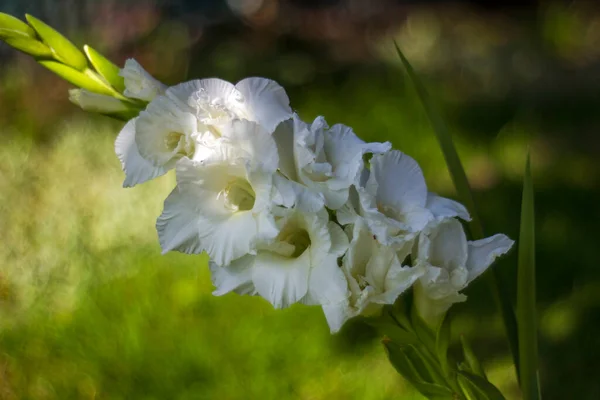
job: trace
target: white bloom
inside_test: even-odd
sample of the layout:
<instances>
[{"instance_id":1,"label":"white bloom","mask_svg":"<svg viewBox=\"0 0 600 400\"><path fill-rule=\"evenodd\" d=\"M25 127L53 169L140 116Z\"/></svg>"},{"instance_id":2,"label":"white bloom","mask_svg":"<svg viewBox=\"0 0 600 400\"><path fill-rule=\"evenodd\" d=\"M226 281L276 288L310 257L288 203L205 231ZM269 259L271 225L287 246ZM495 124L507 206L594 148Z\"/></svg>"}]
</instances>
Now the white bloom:
<instances>
[{"instance_id":1,"label":"white bloom","mask_svg":"<svg viewBox=\"0 0 600 400\"><path fill-rule=\"evenodd\" d=\"M157 96L164 93L167 88L168 87L154 78L147 72L143 68L136 60L132 59L126 60L124 68L120 71L119 75L124 78L125 90L123 94L127 97L143 100L148 102L153 100Z\"/></svg>"},{"instance_id":2,"label":"white bloom","mask_svg":"<svg viewBox=\"0 0 600 400\"><path fill-rule=\"evenodd\" d=\"M466 296L460 293L472 281L480 275L491 265L495 258L508 252L514 243L506 235L498 234L478 241L467 241L462 225L457 219L449 218L429 224L419 236L416 248L415 265L426 269L426 272L415 286L414 299L415 305L422 318L432 326L436 325L452 304L466 300Z\"/></svg>"},{"instance_id":3,"label":"white bloom","mask_svg":"<svg viewBox=\"0 0 600 400\"><path fill-rule=\"evenodd\" d=\"M347 282L342 271L338 265L338 258L342 256L348 246L347 236L338 225L330 221L327 212L323 209L316 213L306 213L296 209L287 209L279 208L280 214L276 220L278 234L272 241L266 241L259 245L256 254L236 260L226 267L211 266L211 272L216 289L214 294L221 295L232 291L242 294L258 294L267 300L276 308L283 308L297 302L312 305L337 305L346 301L348 294Z\"/></svg>"},{"instance_id":4,"label":"white bloom","mask_svg":"<svg viewBox=\"0 0 600 400\"><path fill-rule=\"evenodd\" d=\"M282 87L274 81L263 78L246 78L234 85L226 81L215 78L194 80L176 85L167 90L167 96L177 103L182 108L194 114L202 124L210 126L218 126L229 121L234 118L241 118L256 122L265 128L268 132L272 133L280 122L291 117L292 113L287 95Z\"/></svg>"},{"instance_id":5,"label":"white bloom","mask_svg":"<svg viewBox=\"0 0 600 400\"><path fill-rule=\"evenodd\" d=\"M335 210L340 208L348 199L349 188L355 181L357 176L363 165L363 154L368 153L381 153L389 150L391 146L389 142L383 143L366 143L355 135L351 128L338 123L329 129L323 117L317 117L311 125L306 124L295 114L292 121L287 121L280 125L274 133L280 152L280 168L283 174L292 182L296 182L306 186L310 194L293 184L295 192L300 192L302 196L310 196L320 198L328 208Z\"/></svg>"},{"instance_id":6,"label":"white bloom","mask_svg":"<svg viewBox=\"0 0 600 400\"><path fill-rule=\"evenodd\" d=\"M393 304L400 294L412 286L415 281L424 273L424 268L403 266L402 264L411 251L412 242L406 242L399 248L381 245L378 241L374 239L363 219L359 218L352 228L352 238L349 249L343 259L343 270L349 285L350 296L347 302L333 306L324 306L323 309L332 333L337 332L349 318L359 315L371 315L379 313L384 304Z\"/></svg>"},{"instance_id":7,"label":"white bloom","mask_svg":"<svg viewBox=\"0 0 600 400\"><path fill-rule=\"evenodd\" d=\"M278 234L271 212L273 191L272 183L278 162L276 146L271 136L258 124L245 120L234 120L224 127L224 136L216 141L211 156L199 162L183 157L177 164L177 186L166 200L164 210L156 224L163 253L173 249L189 253L207 252L213 261L219 265L227 265L233 260L248 254L255 254L256 243L262 239L270 239Z\"/></svg>"},{"instance_id":8,"label":"white bloom","mask_svg":"<svg viewBox=\"0 0 600 400\"><path fill-rule=\"evenodd\" d=\"M135 176L126 176L125 186L131 186L153 178L160 169L161 174L174 167L177 161L183 157L193 158L197 162L210 156L215 143L222 135L225 128L232 120L241 118L256 122L270 133L278 123L292 115L288 99L283 89L275 82L261 78L247 78L235 85L219 79L209 79L190 81L170 88L152 100L145 111L141 112L135 124L133 134L130 126L122 130L117 141L116 151L123 164L124 172L136 171ZM129 139L132 134L135 140ZM138 149L130 149L134 145Z\"/></svg>"},{"instance_id":9,"label":"white bloom","mask_svg":"<svg viewBox=\"0 0 600 400\"><path fill-rule=\"evenodd\" d=\"M372 233L383 245L389 245L413 239L431 220L457 216L466 220L470 219L468 212L460 203L428 192L422 170L413 158L397 150L393 150L383 154L375 154L370 161L370 169L363 168L355 184L355 190L351 190L349 201L338 211L338 219L342 225L354 223L358 217L363 217Z\"/></svg>"}]
</instances>

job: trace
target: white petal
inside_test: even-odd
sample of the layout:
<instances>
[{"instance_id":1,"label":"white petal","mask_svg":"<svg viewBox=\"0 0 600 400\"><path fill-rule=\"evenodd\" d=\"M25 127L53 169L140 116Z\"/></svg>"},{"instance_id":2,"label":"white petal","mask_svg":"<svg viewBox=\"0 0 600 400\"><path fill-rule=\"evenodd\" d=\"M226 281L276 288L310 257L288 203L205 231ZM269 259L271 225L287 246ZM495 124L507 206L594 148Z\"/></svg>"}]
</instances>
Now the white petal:
<instances>
[{"instance_id":1,"label":"white petal","mask_svg":"<svg viewBox=\"0 0 600 400\"><path fill-rule=\"evenodd\" d=\"M183 111L174 103L164 96L157 96L139 116L136 123L136 135L135 139L140 153L144 158L156 166L162 166L166 168L172 168L177 160L183 156L192 157L194 150L191 135L196 131L197 121L194 115Z\"/></svg>"},{"instance_id":2,"label":"white petal","mask_svg":"<svg viewBox=\"0 0 600 400\"><path fill-rule=\"evenodd\" d=\"M254 77L243 79L234 86L242 96L236 96L232 99L236 104L237 107L246 109L247 115L242 117L258 122L270 132L273 132L280 122L291 117L292 111L289 105L289 99L285 91L279 84L272 80Z\"/></svg>"},{"instance_id":3,"label":"white petal","mask_svg":"<svg viewBox=\"0 0 600 400\"><path fill-rule=\"evenodd\" d=\"M467 240L461 223L455 219L448 219L443 221L434 227L429 235L430 243L428 258L429 262L433 265L451 270L455 268L465 266L468 257L467 248Z\"/></svg>"},{"instance_id":4,"label":"white petal","mask_svg":"<svg viewBox=\"0 0 600 400\"><path fill-rule=\"evenodd\" d=\"M133 59L126 60L124 68L118 74L124 78L125 88L124 95L127 97L134 98L146 101L151 101L158 95L163 94L167 88L166 86L154 78L147 72L142 67L138 62Z\"/></svg>"},{"instance_id":5,"label":"white petal","mask_svg":"<svg viewBox=\"0 0 600 400\"><path fill-rule=\"evenodd\" d=\"M176 101L183 107L187 107L188 111L197 110L198 105L202 103L210 103L219 100L224 103L238 92L233 85L229 82L216 78L202 79L189 81L170 87L166 92L167 96Z\"/></svg>"},{"instance_id":6,"label":"white petal","mask_svg":"<svg viewBox=\"0 0 600 400\"><path fill-rule=\"evenodd\" d=\"M331 237L331 248L329 251L329 253L337 257L341 257L345 253L348 248L349 244L348 238L346 234L339 225L332 221L328 221L328 227Z\"/></svg>"},{"instance_id":7,"label":"white petal","mask_svg":"<svg viewBox=\"0 0 600 400\"><path fill-rule=\"evenodd\" d=\"M460 203L450 199L439 196L435 193L429 192L427 198L427 203L426 207L432 212L435 218L445 218L458 217L466 221L470 221L471 218L465 206Z\"/></svg>"},{"instance_id":8,"label":"white petal","mask_svg":"<svg viewBox=\"0 0 600 400\"><path fill-rule=\"evenodd\" d=\"M280 123L272 134L272 136L276 143L279 156L279 170L289 179L297 181L297 176L294 152L294 122L291 118Z\"/></svg>"},{"instance_id":9,"label":"white petal","mask_svg":"<svg viewBox=\"0 0 600 400\"><path fill-rule=\"evenodd\" d=\"M289 208L293 206L302 211L312 213L323 209L325 201L323 194L312 190L297 182L288 179L277 173L274 177L274 184L280 200L280 204Z\"/></svg>"},{"instance_id":10,"label":"white petal","mask_svg":"<svg viewBox=\"0 0 600 400\"><path fill-rule=\"evenodd\" d=\"M340 208L347 202L349 194L348 187L344 189L338 190L332 190L328 184L319 184L312 186L314 190L320 191L324 194L325 204L330 210L336 210Z\"/></svg>"},{"instance_id":11,"label":"white petal","mask_svg":"<svg viewBox=\"0 0 600 400\"><path fill-rule=\"evenodd\" d=\"M217 288L213 291L213 295L220 296L230 292L234 292L243 295L254 295L256 292L252 280L252 268L254 260L254 255L247 255L234 261L229 265L221 267L212 262L208 263L211 273L211 278L213 285Z\"/></svg>"},{"instance_id":12,"label":"white petal","mask_svg":"<svg viewBox=\"0 0 600 400\"><path fill-rule=\"evenodd\" d=\"M385 292L379 295L373 296L369 301L380 304L393 304L398 297L407 290L422 276L425 271L423 268L415 267L406 267L395 263L390 268L385 280Z\"/></svg>"},{"instance_id":13,"label":"white petal","mask_svg":"<svg viewBox=\"0 0 600 400\"><path fill-rule=\"evenodd\" d=\"M276 308L285 308L301 300L306 294L308 290L308 284L310 269L310 251L306 251L297 258L288 258L270 252L262 251L256 256L253 272L253 282L258 294L270 302Z\"/></svg>"},{"instance_id":14,"label":"white petal","mask_svg":"<svg viewBox=\"0 0 600 400\"><path fill-rule=\"evenodd\" d=\"M245 153L245 157L253 164L260 164L261 168L268 172L274 172L278 169L279 160L278 151L276 143L272 136L259 124L246 120L234 119L222 129L222 133L223 141L229 141L231 145L239 151Z\"/></svg>"},{"instance_id":15,"label":"white petal","mask_svg":"<svg viewBox=\"0 0 600 400\"><path fill-rule=\"evenodd\" d=\"M167 198L164 205L164 211L158 219L156 226L163 254L171 250L176 250L190 254L196 254L200 253L204 250L199 239L199 231L200 227L197 213L194 212L195 205L193 197L181 192L179 187L176 187Z\"/></svg>"},{"instance_id":16,"label":"white petal","mask_svg":"<svg viewBox=\"0 0 600 400\"><path fill-rule=\"evenodd\" d=\"M493 262L497 257L507 253L512 248L514 241L502 234L496 234L496 235L476 241L470 241L468 244L468 258L466 266L469 272L468 282L469 282L481 275Z\"/></svg>"},{"instance_id":17,"label":"white petal","mask_svg":"<svg viewBox=\"0 0 600 400\"><path fill-rule=\"evenodd\" d=\"M123 128L119 134L115 142L115 151L121 163L122 168L126 176L123 186L130 187L165 174L168 171L164 168L155 166L141 156L138 150L135 138L135 130L136 118L129 121Z\"/></svg>"},{"instance_id":18,"label":"white petal","mask_svg":"<svg viewBox=\"0 0 600 400\"><path fill-rule=\"evenodd\" d=\"M337 333L348 319L354 316L355 314L349 306L347 302L343 302L338 304L331 304L323 305L322 308L331 332L332 334Z\"/></svg>"},{"instance_id":19,"label":"white petal","mask_svg":"<svg viewBox=\"0 0 600 400\"><path fill-rule=\"evenodd\" d=\"M427 193L427 189L424 177L421 169L415 160L409 156L397 150L393 150L381 155L377 154L372 157L371 162L371 176L369 180L373 178L377 181L377 201L384 205L392 206L400 212L409 211L415 207L423 207L426 205Z\"/></svg>"},{"instance_id":20,"label":"white petal","mask_svg":"<svg viewBox=\"0 0 600 400\"><path fill-rule=\"evenodd\" d=\"M313 269L310 271L310 275L307 295L303 300L303 304L314 305L336 305L347 301L349 295L348 284L345 275L337 263L337 256L331 255L318 264L313 265Z\"/></svg>"},{"instance_id":21,"label":"white petal","mask_svg":"<svg viewBox=\"0 0 600 400\"><path fill-rule=\"evenodd\" d=\"M385 282L388 272L392 265L401 266L392 248L385 246L379 246L372 254L367 264L365 277L369 284L382 293L385 289Z\"/></svg>"},{"instance_id":22,"label":"white petal","mask_svg":"<svg viewBox=\"0 0 600 400\"><path fill-rule=\"evenodd\" d=\"M382 143L365 143L362 139L358 138L350 127L340 124L336 124L329 129L325 135L324 146L328 162L332 165L335 176L341 179L348 180L350 184L354 181L363 164L362 158L365 153L383 153L389 150L391 146L390 142Z\"/></svg>"},{"instance_id":23,"label":"white petal","mask_svg":"<svg viewBox=\"0 0 600 400\"><path fill-rule=\"evenodd\" d=\"M227 265L233 260L252 252L258 234L257 223L250 211L236 213L225 219L214 216L210 217L205 215L198 219L199 223L202 228L199 234L203 249L207 252L213 261L219 265Z\"/></svg>"},{"instance_id":24,"label":"white petal","mask_svg":"<svg viewBox=\"0 0 600 400\"><path fill-rule=\"evenodd\" d=\"M366 268L376 246L375 240L373 239L372 235L363 219L359 217L353 227L352 232L352 239L348 251L344 257L343 264L344 269L352 276L366 276Z\"/></svg>"}]
</instances>

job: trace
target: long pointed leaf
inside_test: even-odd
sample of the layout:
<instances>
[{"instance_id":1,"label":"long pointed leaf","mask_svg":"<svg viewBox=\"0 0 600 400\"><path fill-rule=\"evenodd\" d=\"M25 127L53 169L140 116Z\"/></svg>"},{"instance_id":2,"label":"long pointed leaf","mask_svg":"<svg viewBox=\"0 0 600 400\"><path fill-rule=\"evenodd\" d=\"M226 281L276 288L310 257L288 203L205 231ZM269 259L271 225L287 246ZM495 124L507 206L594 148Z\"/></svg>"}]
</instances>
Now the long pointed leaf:
<instances>
[{"instance_id":1,"label":"long pointed leaf","mask_svg":"<svg viewBox=\"0 0 600 400\"><path fill-rule=\"evenodd\" d=\"M535 400L542 399L539 386L537 332L536 299L535 266L535 234L534 197L530 166L530 159L528 154L524 178L518 256L517 308L518 326L518 332L520 347L519 356L521 368L520 373L520 381L524 400Z\"/></svg>"},{"instance_id":2,"label":"long pointed leaf","mask_svg":"<svg viewBox=\"0 0 600 400\"><path fill-rule=\"evenodd\" d=\"M482 225L477 213L474 198L464 170L450 134L439 112L430 98L425 88L409 62L401 51L396 42L393 43L410 79L413 83L438 140L455 187L460 198L470 212L472 219L469 226L473 239L482 239L484 235ZM492 273L485 275L495 301L502 314L509 344L517 372L519 373L518 343L517 326L514 310L507 292L502 290L496 270L492 268Z\"/></svg>"},{"instance_id":3,"label":"long pointed leaf","mask_svg":"<svg viewBox=\"0 0 600 400\"><path fill-rule=\"evenodd\" d=\"M27 38L35 38L35 31L24 22L8 14L0 13L0 38L11 37L19 36Z\"/></svg>"},{"instance_id":4,"label":"long pointed leaf","mask_svg":"<svg viewBox=\"0 0 600 400\"><path fill-rule=\"evenodd\" d=\"M90 91L94 93L102 94L110 96L114 95L114 90L106 85L104 82L90 74L83 73L59 62L51 61L38 61L41 65L55 73L62 78L76 86Z\"/></svg>"},{"instance_id":5,"label":"long pointed leaf","mask_svg":"<svg viewBox=\"0 0 600 400\"><path fill-rule=\"evenodd\" d=\"M101 54L91 47L85 44L84 48L84 52L94 68L100 75L118 91L121 93L125 90L124 82L124 78L119 75L120 70L119 67L114 64Z\"/></svg>"},{"instance_id":6,"label":"long pointed leaf","mask_svg":"<svg viewBox=\"0 0 600 400\"><path fill-rule=\"evenodd\" d=\"M40 20L26 13L26 18L29 23L35 30L39 36L53 51L58 59L65 64L79 71L84 71L87 67L87 61L83 53L71 42L65 37L54 29Z\"/></svg>"}]
</instances>

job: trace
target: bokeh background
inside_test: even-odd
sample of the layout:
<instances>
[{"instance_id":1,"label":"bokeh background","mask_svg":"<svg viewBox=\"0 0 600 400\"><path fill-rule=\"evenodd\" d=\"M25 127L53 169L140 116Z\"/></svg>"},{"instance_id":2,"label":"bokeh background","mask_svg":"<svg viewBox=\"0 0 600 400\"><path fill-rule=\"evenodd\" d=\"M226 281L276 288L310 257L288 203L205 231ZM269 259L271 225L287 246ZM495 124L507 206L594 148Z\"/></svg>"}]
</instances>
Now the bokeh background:
<instances>
[{"instance_id":1,"label":"bokeh background","mask_svg":"<svg viewBox=\"0 0 600 400\"><path fill-rule=\"evenodd\" d=\"M234 81L253 74L278 80L287 90L295 110L307 120L323 114L330 124L347 123L365 140L391 141L421 164L431 190L453 197L455 193L427 118L393 51L394 38L421 75L448 122L472 184L487 233L503 232L517 239L522 176L526 151L531 149L536 196L539 327L542 389L545 399L600 399L600 267L599 263L600 91L600 8L593 2L536 1L482 5L475 2L372 0L293 1L289 0L0 0L0 11L23 17L26 11L46 21L81 46L88 42L120 65L133 56L165 84L212 76ZM0 399L420 399L389 365L375 332L360 323L351 324L339 334L331 337L320 309L300 306L277 312L264 300L233 295L214 298L204 256L161 255L154 224L174 183L173 174L132 189L121 189L123 175L112 145L122 123L82 112L67 101L67 84L25 56L0 43ZM469 301L456 307L452 335L466 334L486 366L491 380L511 399L520 398L502 325L484 281L477 281L468 289ZM506 289L514 296L516 252L496 264Z\"/></svg>"}]
</instances>

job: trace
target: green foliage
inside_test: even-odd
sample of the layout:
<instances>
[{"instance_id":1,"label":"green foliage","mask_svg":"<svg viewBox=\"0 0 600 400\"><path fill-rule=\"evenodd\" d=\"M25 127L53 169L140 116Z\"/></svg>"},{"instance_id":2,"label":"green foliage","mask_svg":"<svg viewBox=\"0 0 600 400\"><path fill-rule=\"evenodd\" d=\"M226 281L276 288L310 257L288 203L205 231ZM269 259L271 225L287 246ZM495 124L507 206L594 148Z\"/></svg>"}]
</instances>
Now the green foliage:
<instances>
[{"instance_id":1,"label":"green foliage","mask_svg":"<svg viewBox=\"0 0 600 400\"><path fill-rule=\"evenodd\" d=\"M23 52L36 58L49 59L53 58L53 54L50 48L43 43L35 39L23 36L15 36L11 37L7 37L3 38L6 43L16 49ZM0 38L2 33L0 30Z\"/></svg>"},{"instance_id":2,"label":"green foliage","mask_svg":"<svg viewBox=\"0 0 600 400\"><path fill-rule=\"evenodd\" d=\"M124 79L119 74L120 68L114 64L101 54L88 45L84 45L84 51L88 59L96 71L110 84L119 92L121 93L125 90Z\"/></svg>"},{"instance_id":3,"label":"green foliage","mask_svg":"<svg viewBox=\"0 0 600 400\"><path fill-rule=\"evenodd\" d=\"M35 38L35 31L24 22L10 15L4 13L0 13L0 39L4 40L7 38L12 37Z\"/></svg>"},{"instance_id":4,"label":"green foliage","mask_svg":"<svg viewBox=\"0 0 600 400\"><path fill-rule=\"evenodd\" d=\"M470 372L481 377L485 379L486 377L485 371L473 351L465 336L461 334L460 338L464 356L466 364L466 366Z\"/></svg>"},{"instance_id":5,"label":"green foliage","mask_svg":"<svg viewBox=\"0 0 600 400\"><path fill-rule=\"evenodd\" d=\"M538 371L537 318L536 307L535 258L535 230L534 197L529 155L528 155L524 174L518 256L517 309L519 342L520 346L519 358L521 367L520 372L520 380L524 400L536 400L541 399Z\"/></svg>"},{"instance_id":6,"label":"green foliage","mask_svg":"<svg viewBox=\"0 0 600 400\"><path fill-rule=\"evenodd\" d=\"M38 61L41 65L53 72L70 83L76 86L90 91L96 93L108 95L113 95L115 92L93 73L89 73L88 70L82 72L56 61Z\"/></svg>"},{"instance_id":7,"label":"green foliage","mask_svg":"<svg viewBox=\"0 0 600 400\"><path fill-rule=\"evenodd\" d=\"M482 224L477 212L474 198L465 172L453 142L452 138L440 113L435 106L418 76L396 43L394 42L397 53L401 60L424 108L439 144L457 192L463 204L467 207L472 219L469 224L473 239L480 239L484 237ZM519 343L517 335L516 317L508 293L499 282L497 272L492 267L492 272L485 274L487 278L495 301L502 315L509 343L517 371L519 371L519 359L518 355Z\"/></svg>"},{"instance_id":8,"label":"green foliage","mask_svg":"<svg viewBox=\"0 0 600 400\"><path fill-rule=\"evenodd\" d=\"M29 23L35 30L39 36L47 46L51 48L57 60L79 71L84 71L87 67L87 61L84 55L77 47L61 34L40 20L26 13L26 18Z\"/></svg>"},{"instance_id":9,"label":"green foliage","mask_svg":"<svg viewBox=\"0 0 600 400\"><path fill-rule=\"evenodd\" d=\"M467 400L504 400L504 396L498 391L498 389L491 384L485 379L478 375L473 374L466 371L459 371L457 379L460 386Z\"/></svg>"}]
</instances>

